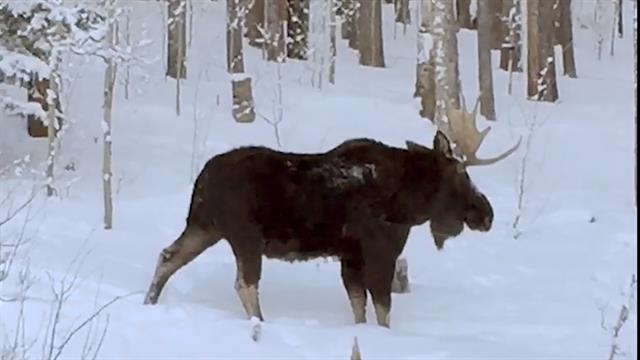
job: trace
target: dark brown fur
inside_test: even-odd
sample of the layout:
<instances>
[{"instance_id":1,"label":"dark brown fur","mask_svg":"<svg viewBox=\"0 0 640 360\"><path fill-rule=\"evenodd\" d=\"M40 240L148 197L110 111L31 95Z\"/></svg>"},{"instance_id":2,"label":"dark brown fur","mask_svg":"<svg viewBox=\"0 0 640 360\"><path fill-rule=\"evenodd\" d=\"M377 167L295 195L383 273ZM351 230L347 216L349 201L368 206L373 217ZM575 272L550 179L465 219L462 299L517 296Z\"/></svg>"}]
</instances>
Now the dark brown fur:
<instances>
[{"instance_id":1,"label":"dark brown fur","mask_svg":"<svg viewBox=\"0 0 640 360\"><path fill-rule=\"evenodd\" d=\"M411 227L429 221L436 245L440 249L447 238L459 235L466 223L471 229L489 231L494 214L488 200L477 190L460 164L451 155L450 143L439 132L434 139L434 150L407 141L408 149L394 148L369 139L350 140L323 154L298 154L278 152L264 147L244 147L213 157L204 167L195 183L185 230L176 242L162 252L153 281L145 302L156 303L163 286L173 273L223 237L228 241L236 257L237 269L236 289L248 315L262 318L257 292L263 256L291 261L333 256L341 259L343 281L352 305L356 322L365 322L364 307L367 291L372 296L379 325L388 326L391 303L391 286L395 261L402 251Z\"/></svg>"}]
</instances>

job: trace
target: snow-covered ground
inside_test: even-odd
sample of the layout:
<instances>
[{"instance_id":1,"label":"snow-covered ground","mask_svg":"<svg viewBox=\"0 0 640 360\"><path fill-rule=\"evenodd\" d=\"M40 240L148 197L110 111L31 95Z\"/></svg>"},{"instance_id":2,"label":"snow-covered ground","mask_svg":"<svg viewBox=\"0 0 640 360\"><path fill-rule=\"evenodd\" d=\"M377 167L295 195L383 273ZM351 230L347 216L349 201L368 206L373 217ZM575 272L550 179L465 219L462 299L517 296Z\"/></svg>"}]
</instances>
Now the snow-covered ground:
<instances>
[{"instance_id":1,"label":"snow-covered ground","mask_svg":"<svg viewBox=\"0 0 640 360\"><path fill-rule=\"evenodd\" d=\"M132 69L132 93L127 101L119 84L114 107L114 149L115 217L113 230L102 230L101 134L103 67L99 62L75 62L68 88L67 114L74 122L65 135L59 157L57 178L58 198L46 199L41 191L25 212L0 228L2 239L28 238L18 255L10 277L1 283L0 298L10 300L18 295L20 269L28 267L31 284L25 302L0 300L0 349L38 340L27 352L32 360L55 355L69 333L107 301L122 296L66 344L60 358L79 359L84 347L87 329L93 331L88 343L98 344L102 329L108 325L99 359L266 358L347 358L356 335L363 358L495 359L534 358L608 358L613 342L612 334L622 305L628 301L631 275L637 273L637 223L633 197L633 49L630 34L617 42L615 56L596 60L593 31L581 28L578 17L591 15L585 4L577 7L575 27L578 79L559 78L560 101L552 105L524 101L524 77L516 73L513 96L506 95L507 73L494 71L498 120L480 153L495 154L528 133L528 124L537 123L528 154L520 236L515 239L512 224L517 214L519 180L524 150L495 166L470 169L470 175L494 205L496 216L493 230L486 234L465 232L438 252L425 226L414 227L406 249L412 293L394 296L390 330L377 326L369 303L369 324L355 326L336 262L327 259L295 264L265 260L260 291L265 318L259 342L250 339L252 324L246 317L233 287L235 265L229 246L222 241L173 276L155 307L141 305L160 250L172 242L183 229L193 178L208 157L240 145L259 144L278 147L273 127L260 117L252 124L235 124L230 115L230 82L225 72L223 2L196 2L194 37L189 49L189 79L183 82L182 115L175 114L175 82L163 78L162 61ZM412 97L415 69L415 28L393 30L391 21L385 21L386 69L359 68L355 53L340 40L336 87L324 85L322 90L311 88L311 62L289 61L282 69L284 88L284 120L278 126L283 150L305 152L324 151L351 137L370 137L401 147L407 139L431 145L434 126L418 116L419 105ZM23 123L8 118L0 124L0 168L29 154L33 168L46 157L46 140L27 139ZM134 41L150 38L155 41L138 55L162 57L162 11L157 4L134 1ZM246 48L249 73L253 74L258 113L267 118L273 117L276 68L263 64L257 50ZM475 32L460 31L461 78L468 103L477 96ZM0 205L0 215L12 209L29 193L35 175L26 171L0 179L0 199L11 192L11 200ZM633 298L631 314L617 340L627 359L636 358L637 314ZM51 286L63 282L74 285L59 314L54 348L48 348L55 310ZM632 9L625 8L628 35Z\"/></svg>"}]
</instances>

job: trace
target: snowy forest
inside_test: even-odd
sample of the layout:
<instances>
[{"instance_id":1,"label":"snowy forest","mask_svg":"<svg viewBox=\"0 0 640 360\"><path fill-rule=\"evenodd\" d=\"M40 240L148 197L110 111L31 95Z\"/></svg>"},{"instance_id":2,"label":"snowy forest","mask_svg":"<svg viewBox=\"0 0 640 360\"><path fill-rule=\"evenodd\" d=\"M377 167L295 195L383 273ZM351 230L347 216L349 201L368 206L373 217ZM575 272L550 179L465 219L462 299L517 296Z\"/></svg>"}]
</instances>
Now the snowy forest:
<instances>
[{"instance_id":1,"label":"snowy forest","mask_svg":"<svg viewBox=\"0 0 640 360\"><path fill-rule=\"evenodd\" d=\"M637 0L0 0L0 359L255 359L260 358L339 359L637 359Z\"/></svg>"}]
</instances>

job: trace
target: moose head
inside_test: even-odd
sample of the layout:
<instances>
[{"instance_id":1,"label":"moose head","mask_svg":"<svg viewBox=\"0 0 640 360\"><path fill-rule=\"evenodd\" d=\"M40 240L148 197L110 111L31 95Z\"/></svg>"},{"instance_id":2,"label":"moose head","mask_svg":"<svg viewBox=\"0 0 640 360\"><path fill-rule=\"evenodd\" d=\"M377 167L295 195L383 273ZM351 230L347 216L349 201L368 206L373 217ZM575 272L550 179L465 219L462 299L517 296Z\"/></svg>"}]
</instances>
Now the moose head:
<instances>
[{"instance_id":1,"label":"moose head","mask_svg":"<svg viewBox=\"0 0 640 360\"><path fill-rule=\"evenodd\" d=\"M475 121L479 102L478 98L472 112L468 112L463 100L461 109L448 107L448 128L445 132L438 130L434 138L431 153L435 152L436 159L441 177L441 183L431 201L434 206L430 213L430 228L436 247L441 250L446 240L461 234L465 223L469 229L484 232L489 231L492 226L494 213L491 204L485 195L477 189L467 173L467 168L471 166L484 166L493 164L506 158L518 149L521 139L511 148L498 156L485 159L478 158L476 154L479 148L491 128L489 127L481 131L477 129ZM409 151L423 151L427 149L408 141L407 146Z\"/></svg>"}]
</instances>

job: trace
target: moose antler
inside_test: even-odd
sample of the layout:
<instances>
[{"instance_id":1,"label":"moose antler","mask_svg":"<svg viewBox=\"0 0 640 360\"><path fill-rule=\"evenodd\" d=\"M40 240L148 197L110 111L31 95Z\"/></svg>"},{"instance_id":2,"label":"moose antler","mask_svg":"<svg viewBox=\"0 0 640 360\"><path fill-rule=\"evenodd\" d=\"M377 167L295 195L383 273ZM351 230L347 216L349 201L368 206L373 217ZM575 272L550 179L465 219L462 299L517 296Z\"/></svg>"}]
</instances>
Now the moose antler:
<instances>
[{"instance_id":1,"label":"moose antler","mask_svg":"<svg viewBox=\"0 0 640 360\"><path fill-rule=\"evenodd\" d=\"M471 166L490 165L506 158L518 149L521 143L522 138L511 148L502 154L493 158L483 159L477 158L477 152L484 139L491 129L489 126L480 132L476 126L476 118L480 97L477 99L471 114L467 111L464 97L462 97L461 105L462 109L457 109L453 106L449 106L447 110L449 125L450 130L448 134L451 139L456 145L455 152L463 157L462 161L464 166Z\"/></svg>"}]
</instances>

